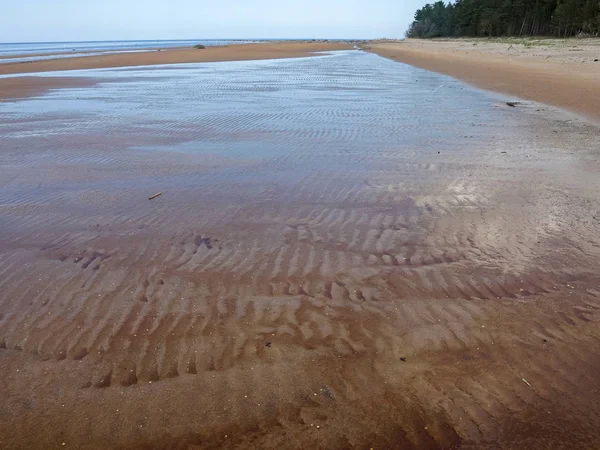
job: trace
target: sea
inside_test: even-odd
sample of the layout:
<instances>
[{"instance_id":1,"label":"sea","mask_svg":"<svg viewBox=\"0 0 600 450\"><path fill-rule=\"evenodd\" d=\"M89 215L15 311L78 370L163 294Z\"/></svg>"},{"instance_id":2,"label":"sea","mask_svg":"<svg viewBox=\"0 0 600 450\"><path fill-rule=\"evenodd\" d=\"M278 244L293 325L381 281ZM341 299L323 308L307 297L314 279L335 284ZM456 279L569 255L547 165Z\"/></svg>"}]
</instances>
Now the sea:
<instances>
[{"instance_id":1,"label":"sea","mask_svg":"<svg viewBox=\"0 0 600 450\"><path fill-rule=\"evenodd\" d=\"M82 53L87 52L130 50L152 48L162 48L185 47L199 44L210 46L258 42L258 41L227 39L188 39L184 40L134 40L112 41L93 41L71 42L37 42L15 43L0 43L0 56L6 56L28 54L36 54L74 52Z\"/></svg>"}]
</instances>

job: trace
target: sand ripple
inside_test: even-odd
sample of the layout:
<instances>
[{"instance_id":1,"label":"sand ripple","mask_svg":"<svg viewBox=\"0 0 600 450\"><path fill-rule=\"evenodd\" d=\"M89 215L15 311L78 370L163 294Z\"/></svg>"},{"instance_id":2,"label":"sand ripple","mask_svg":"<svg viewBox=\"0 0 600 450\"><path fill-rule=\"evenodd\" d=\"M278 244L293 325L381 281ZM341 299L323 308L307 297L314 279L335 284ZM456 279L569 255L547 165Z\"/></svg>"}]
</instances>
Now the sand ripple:
<instances>
[{"instance_id":1,"label":"sand ripple","mask_svg":"<svg viewBox=\"0 0 600 450\"><path fill-rule=\"evenodd\" d=\"M554 113L540 118L536 105L504 109L501 98L470 89L452 80L355 51L332 56L273 62L220 63L164 69L93 72L107 81L94 88L74 89L6 106L0 125L3 141L0 156L0 369L8 394L0 409L2 446L54 447L64 440L77 447L380 448L495 448L546 448L555 441L582 448L600 439L595 374L598 367L598 265L596 128ZM51 415L38 433L31 433L44 411ZM146 197L157 192L164 194L151 202Z\"/></svg>"}]
</instances>

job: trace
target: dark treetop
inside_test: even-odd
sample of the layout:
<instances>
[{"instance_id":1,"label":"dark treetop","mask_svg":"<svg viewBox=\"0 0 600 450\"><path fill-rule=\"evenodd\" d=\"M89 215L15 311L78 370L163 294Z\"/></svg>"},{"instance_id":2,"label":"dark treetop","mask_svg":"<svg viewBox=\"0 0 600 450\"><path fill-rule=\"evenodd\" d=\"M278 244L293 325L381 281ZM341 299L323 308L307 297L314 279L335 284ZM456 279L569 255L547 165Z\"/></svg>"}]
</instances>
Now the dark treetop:
<instances>
[{"instance_id":1,"label":"dark treetop","mask_svg":"<svg viewBox=\"0 0 600 450\"><path fill-rule=\"evenodd\" d=\"M446 4L442 1L426 5L415 13L415 20L407 31L407 37L430 38L434 37L487 36L528 36L551 35L565 37L582 34L597 36L600 32L600 0L456 0L455 2Z\"/></svg>"}]
</instances>

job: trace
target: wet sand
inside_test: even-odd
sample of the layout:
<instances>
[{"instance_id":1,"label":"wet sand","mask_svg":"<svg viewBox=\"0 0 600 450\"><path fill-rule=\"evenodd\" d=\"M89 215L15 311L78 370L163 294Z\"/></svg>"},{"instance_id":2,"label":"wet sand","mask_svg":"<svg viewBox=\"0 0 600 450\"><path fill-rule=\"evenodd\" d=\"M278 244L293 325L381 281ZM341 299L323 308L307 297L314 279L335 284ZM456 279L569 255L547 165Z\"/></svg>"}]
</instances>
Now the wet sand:
<instances>
[{"instance_id":1,"label":"wet sand","mask_svg":"<svg viewBox=\"0 0 600 450\"><path fill-rule=\"evenodd\" d=\"M43 94L50 90L64 88L72 88L95 85L95 80L73 77L55 77L23 76L19 77L0 79L0 99L9 100L20 99L32 96Z\"/></svg>"},{"instance_id":2,"label":"wet sand","mask_svg":"<svg viewBox=\"0 0 600 450\"><path fill-rule=\"evenodd\" d=\"M394 60L455 77L479 87L564 108L584 115L596 121L600 121L600 39L530 39L526 40L514 39L495 40L481 39L449 39L423 40L409 39L401 42L389 42L366 44L370 51Z\"/></svg>"},{"instance_id":3,"label":"wet sand","mask_svg":"<svg viewBox=\"0 0 600 450\"><path fill-rule=\"evenodd\" d=\"M6 63L0 64L0 75L34 74L44 72L156 65L225 61L278 59L310 56L316 52L351 49L352 45L347 43L321 42L311 43L307 42L281 43L241 44L236 45L208 47L202 50L191 48L182 48L159 50L150 50L146 52L101 54L92 56L14 63ZM66 77L61 80L56 79L52 80L37 77L20 80L9 78L0 79L0 100L7 99L22 98L29 95L34 95L49 89L67 86L72 80ZM58 56L65 55L61 52ZM11 55L17 57L23 55Z\"/></svg>"},{"instance_id":4,"label":"wet sand","mask_svg":"<svg viewBox=\"0 0 600 450\"><path fill-rule=\"evenodd\" d=\"M355 50L323 57L91 71L81 75L84 85L21 101L3 103L0 118L0 378L0 448L426 448L497 449L594 448L600 440L599 346L600 168L598 127L572 116L529 101L511 109L503 96L475 90L456 80Z\"/></svg>"}]
</instances>

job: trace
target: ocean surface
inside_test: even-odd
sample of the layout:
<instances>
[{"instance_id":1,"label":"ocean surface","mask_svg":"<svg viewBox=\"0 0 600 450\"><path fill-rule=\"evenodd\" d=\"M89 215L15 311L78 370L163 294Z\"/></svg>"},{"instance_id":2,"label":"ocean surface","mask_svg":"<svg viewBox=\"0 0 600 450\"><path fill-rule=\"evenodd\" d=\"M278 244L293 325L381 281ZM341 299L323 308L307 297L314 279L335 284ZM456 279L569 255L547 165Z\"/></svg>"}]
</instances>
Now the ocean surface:
<instances>
[{"instance_id":1,"label":"ocean surface","mask_svg":"<svg viewBox=\"0 0 600 450\"><path fill-rule=\"evenodd\" d=\"M58 54L53 54L30 56L10 57L0 58L0 64L4 64L37 61L61 59L103 55L122 53L128 53L145 52L148 50L116 50L114 51L105 51L83 52L85 53L77 52Z\"/></svg>"},{"instance_id":2,"label":"ocean surface","mask_svg":"<svg viewBox=\"0 0 600 450\"><path fill-rule=\"evenodd\" d=\"M245 40L226 40L189 39L187 40L137 40L115 41L94 41L72 42L39 42L17 43L0 43L0 55L7 56L25 54L36 54L70 52L77 52L79 53L97 51L105 51L130 50L152 48L167 48L193 46L197 44L201 44L206 46L225 45L233 43L247 43L253 41Z\"/></svg>"}]
</instances>

